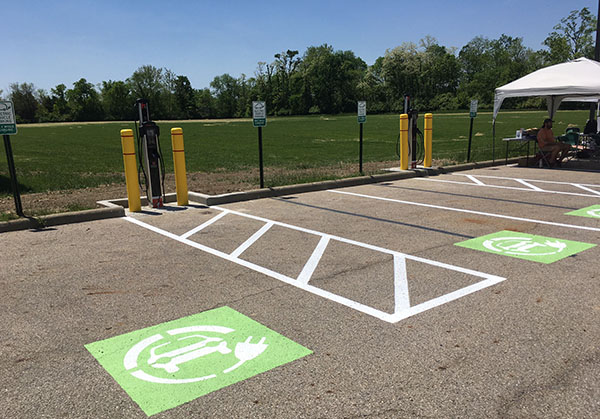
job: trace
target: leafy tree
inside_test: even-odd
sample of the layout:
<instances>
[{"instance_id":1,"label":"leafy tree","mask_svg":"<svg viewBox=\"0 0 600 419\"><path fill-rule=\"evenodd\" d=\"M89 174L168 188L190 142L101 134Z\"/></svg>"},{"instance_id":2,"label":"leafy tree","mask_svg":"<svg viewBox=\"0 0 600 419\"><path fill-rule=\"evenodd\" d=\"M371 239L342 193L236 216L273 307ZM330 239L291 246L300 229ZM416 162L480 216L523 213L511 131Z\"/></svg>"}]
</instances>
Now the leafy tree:
<instances>
[{"instance_id":1,"label":"leafy tree","mask_svg":"<svg viewBox=\"0 0 600 419\"><path fill-rule=\"evenodd\" d=\"M31 83L12 83L10 86L9 98L13 103L16 116L17 122L36 122L36 115L39 105L35 95L35 86Z\"/></svg>"},{"instance_id":2,"label":"leafy tree","mask_svg":"<svg viewBox=\"0 0 600 419\"><path fill-rule=\"evenodd\" d=\"M300 62L300 58L295 57L300 53L296 50L288 50L284 52L275 54L275 61L272 65L275 69L275 75L274 79L275 85L274 97L273 98L275 107L280 114L287 114L291 113L289 100L291 95L291 78L297 67Z\"/></svg>"},{"instance_id":3,"label":"leafy tree","mask_svg":"<svg viewBox=\"0 0 600 419\"><path fill-rule=\"evenodd\" d=\"M385 79L382 71L383 61L383 57L378 57L374 64L367 69L357 87L357 95L362 100L366 100L370 112L386 112L390 111L386 98L386 90Z\"/></svg>"},{"instance_id":4,"label":"leafy tree","mask_svg":"<svg viewBox=\"0 0 600 419\"><path fill-rule=\"evenodd\" d=\"M299 68L303 78L305 92L301 95L305 98L310 97L310 107L317 107L322 113L337 113L345 111L351 111L355 109L359 85L367 69L367 65L351 51L334 51L332 46L325 44L317 47L313 46L309 47L302 58L302 62Z\"/></svg>"},{"instance_id":5,"label":"leafy tree","mask_svg":"<svg viewBox=\"0 0 600 419\"><path fill-rule=\"evenodd\" d=\"M164 76L165 70L161 68L157 68L151 65L144 65L136 70L127 80L130 86L132 94L135 99L143 98L148 100L152 119L159 119L167 117L168 105L162 100L166 95L167 89L164 83Z\"/></svg>"},{"instance_id":6,"label":"leafy tree","mask_svg":"<svg viewBox=\"0 0 600 419\"><path fill-rule=\"evenodd\" d=\"M206 89L196 90L194 92L195 100L195 104L197 112L197 116L204 119L211 118L216 116L215 107L215 100L212 95L209 89L205 88Z\"/></svg>"},{"instance_id":7,"label":"leafy tree","mask_svg":"<svg viewBox=\"0 0 600 419\"><path fill-rule=\"evenodd\" d=\"M236 116L238 108L238 102L240 91L238 80L228 74L224 74L214 78L210 85L213 90L213 94L215 99L215 104L216 116L221 118L232 117Z\"/></svg>"},{"instance_id":8,"label":"leafy tree","mask_svg":"<svg viewBox=\"0 0 600 419\"><path fill-rule=\"evenodd\" d=\"M423 56L418 51L416 44L409 42L405 42L400 46L386 51L381 64L382 66L381 70L386 88L386 93L389 109L397 112L403 110L404 104L404 95L410 95L420 101L420 71L422 67ZM418 107L418 102L414 104Z\"/></svg>"},{"instance_id":9,"label":"leafy tree","mask_svg":"<svg viewBox=\"0 0 600 419\"><path fill-rule=\"evenodd\" d=\"M104 116L99 94L95 89L93 84L88 82L85 78L82 78L73 84L73 88L66 91L66 96L71 113L72 119L76 121L93 121L102 120Z\"/></svg>"},{"instance_id":10,"label":"leafy tree","mask_svg":"<svg viewBox=\"0 0 600 419\"><path fill-rule=\"evenodd\" d=\"M460 107L466 107L471 99L479 99L481 107L491 107L495 88L521 77L538 68L538 55L530 49L524 46L521 38L514 38L503 34L498 40L491 40L481 37L476 37L460 50L459 59L462 69L458 99Z\"/></svg>"},{"instance_id":11,"label":"leafy tree","mask_svg":"<svg viewBox=\"0 0 600 419\"><path fill-rule=\"evenodd\" d=\"M595 35L597 20L586 6L580 10L574 10L566 17L561 19L560 23L554 26L554 31L550 33L543 43L543 44L549 48L546 57L549 64L554 64L581 57L594 58Z\"/></svg>"},{"instance_id":12,"label":"leafy tree","mask_svg":"<svg viewBox=\"0 0 600 419\"><path fill-rule=\"evenodd\" d=\"M176 107L176 117L179 119L193 119L197 114L194 90L193 89L189 80L186 76L178 76L174 82L174 96Z\"/></svg>"},{"instance_id":13,"label":"leafy tree","mask_svg":"<svg viewBox=\"0 0 600 419\"><path fill-rule=\"evenodd\" d=\"M53 102L53 108L52 112L54 116L53 120L58 121L63 121L67 119L69 115L69 111L68 104L66 96L67 86L61 83L51 89L51 91Z\"/></svg>"},{"instance_id":14,"label":"leafy tree","mask_svg":"<svg viewBox=\"0 0 600 419\"><path fill-rule=\"evenodd\" d=\"M255 83L253 96L258 100L266 101L267 113L272 114L274 110L273 102L274 78L274 72L275 68L274 65L263 62L258 62L258 67L255 73Z\"/></svg>"},{"instance_id":15,"label":"leafy tree","mask_svg":"<svg viewBox=\"0 0 600 419\"><path fill-rule=\"evenodd\" d=\"M129 84L128 84L123 81L103 81L101 90L102 100L102 105L107 119L124 121L136 118L135 106L134 105L135 101L132 95Z\"/></svg>"}]
</instances>

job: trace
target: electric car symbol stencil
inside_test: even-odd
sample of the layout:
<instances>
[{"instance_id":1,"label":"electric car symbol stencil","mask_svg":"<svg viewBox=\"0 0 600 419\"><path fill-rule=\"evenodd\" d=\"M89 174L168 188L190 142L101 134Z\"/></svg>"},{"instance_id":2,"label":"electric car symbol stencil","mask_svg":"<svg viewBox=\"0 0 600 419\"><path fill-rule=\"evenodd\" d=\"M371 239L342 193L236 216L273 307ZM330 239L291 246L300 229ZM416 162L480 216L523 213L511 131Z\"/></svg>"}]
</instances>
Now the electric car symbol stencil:
<instances>
[{"instance_id":1,"label":"electric car symbol stencil","mask_svg":"<svg viewBox=\"0 0 600 419\"><path fill-rule=\"evenodd\" d=\"M157 383L168 384L187 383L206 380L217 377L220 373L226 374L240 367L247 362L261 355L269 346L264 343L267 337L263 337L256 343L252 343L253 337L249 336L245 341L236 343L233 351L228 347L228 343L223 337L208 336L201 334L188 334L192 332L215 332L221 334L227 334L235 330L219 326L193 326L178 329L168 330L166 337L161 334L157 334L143 340L132 347L125 356L124 365L126 370L131 370L133 376L142 380ZM176 378L177 374L181 369L185 369L185 364L214 353L225 355L233 353L237 362L222 371L202 371L211 373L191 378ZM146 365L173 375L175 378L164 378L153 375L151 370L142 368ZM194 339L189 345L181 347L179 343ZM169 336L175 336L186 334L174 340L167 340ZM143 361L144 355L149 352L149 356L145 362ZM164 350L171 345L177 348L170 350ZM162 343L158 343L164 340L168 341Z\"/></svg>"}]
</instances>

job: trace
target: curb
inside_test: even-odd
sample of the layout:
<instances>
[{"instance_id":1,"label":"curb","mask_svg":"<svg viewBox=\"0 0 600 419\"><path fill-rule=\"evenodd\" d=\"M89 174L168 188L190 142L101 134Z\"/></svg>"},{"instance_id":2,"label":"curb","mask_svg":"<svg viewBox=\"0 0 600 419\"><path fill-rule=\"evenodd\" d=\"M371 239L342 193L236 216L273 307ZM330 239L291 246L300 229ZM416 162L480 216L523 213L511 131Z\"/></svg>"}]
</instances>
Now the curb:
<instances>
[{"instance_id":1,"label":"curb","mask_svg":"<svg viewBox=\"0 0 600 419\"><path fill-rule=\"evenodd\" d=\"M189 197L194 201L208 206L295 194L354 186L419 177L423 177L487 167L505 165L504 159L493 161L486 161L475 163L467 163L454 166L393 171L389 173L334 180L259 189L247 191L216 195L208 195L189 191ZM127 198L97 202L107 208L102 208L43 216L26 218L4 222L0 222L0 233L5 232L29 229L39 229L53 226L91 221L112 218L124 217L128 202ZM165 203L176 202L176 193L165 194ZM518 163L519 157L508 159L508 164ZM147 204L146 198L142 196L142 205Z\"/></svg>"},{"instance_id":2,"label":"curb","mask_svg":"<svg viewBox=\"0 0 600 419\"><path fill-rule=\"evenodd\" d=\"M74 212L54 214L37 217L31 217L15 220L0 223L0 233L5 232L29 229L42 229L48 227L60 225L112 218L116 218L125 216L125 211L123 207L115 206L116 207L94 209Z\"/></svg>"},{"instance_id":3,"label":"curb","mask_svg":"<svg viewBox=\"0 0 600 419\"><path fill-rule=\"evenodd\" d=\"M508 159L506 164L504 160L486 161L475 163L467 163L453 166L430 168L423 168L407 170L398 170L390 173L335 180L277 187L268 188L217 195L209 195L193 192L189 192L189 196L196 202L209 206L265 198L301 193L369 184L389 181L428 176L495 166L518 163L519 157Z\"/></svg>"},{"instance_id":4,"label":"curb","mask_svg":"<svg viewBox=\"0 0 600 419\"><path fill-rule=\"evenodd\" d=\"M189 195L194 201L208 206L266 198L323 190L340 188L396 180L432 175L438 174L436 169L418 169L382 174L317 182L268 188L217 195L208 195L189 191Z\"/></svg>"}]
</instances>

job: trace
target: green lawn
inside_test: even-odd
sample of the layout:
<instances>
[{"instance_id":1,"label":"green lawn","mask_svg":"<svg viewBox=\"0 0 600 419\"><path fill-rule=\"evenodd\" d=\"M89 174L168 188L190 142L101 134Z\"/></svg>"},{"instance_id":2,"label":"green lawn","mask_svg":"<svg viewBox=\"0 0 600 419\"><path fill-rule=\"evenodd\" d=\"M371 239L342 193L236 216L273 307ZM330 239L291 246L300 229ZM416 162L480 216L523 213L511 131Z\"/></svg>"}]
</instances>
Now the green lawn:
<instances>
[{"instance_id":1,"label":"green lawn","mask_svg":"<svg viewBox=\"0 0 600 419\"><path fill-rule=\"evenodd\" d=\"M18 178L22 193L90 187L113 182L122 182L124 178L119 132L123 128L133 128L133 123L75 124L59 124L41 127L22 125L18 127L19 133L11 138ZM357 162L359 128L355 115L268 118L268 126L263 129L264 161L265 167L278 167L286 169L316 168L335 165L341 162ZM194 172L234 171L258 166L257 130L247 121L223 122L192 122L181 121L159 123L167 172L173 172L170 135L170 127L181 126L184 131L187 171ZM469 115L465 114L433 114L433 157L448 162L464 162L466 158L469 129ZM399 121L398 115L369 115L364 128L364 161L382 161L395 160ZM515 129L539 127L547 114L543 111L515 112L500 112L496 126L495 159L504 158L505 149L501 139L515 135ZM471 161L492 159L492 136L491 113L480 113L475 120ZM588 111L560 111L555 117L554 131L557 136L571 123L583 127L588 115ZM0 195L11 194L5 152L0 154ZM294 181L283 177L274 181L267 179L268 186ZM422 129L423 118L421 114L419 121Z\"/></svg>"}]
</instances>

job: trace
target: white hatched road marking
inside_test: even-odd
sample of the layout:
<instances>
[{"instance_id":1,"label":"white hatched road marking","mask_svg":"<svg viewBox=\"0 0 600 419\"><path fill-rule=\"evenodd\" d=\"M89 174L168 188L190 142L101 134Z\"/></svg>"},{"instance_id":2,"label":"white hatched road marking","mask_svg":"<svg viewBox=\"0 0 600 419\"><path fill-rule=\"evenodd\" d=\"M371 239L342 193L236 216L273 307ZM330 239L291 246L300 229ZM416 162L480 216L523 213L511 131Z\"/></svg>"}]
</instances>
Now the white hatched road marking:
<instances>
[{"instance_id":1,"label":"white hatched road marking","mask_svg":"<svg viewBox=\"0 0 600 419\"><path fill-rule=\"evenodd\" d=\"M261 221L266 224L255 233L231 254L225 253L193 241L186 238L199 231L197 227L179 236L146 223L128 215L125 220L179 242L250 269L358 311L391 323L395 323L406 318L462 297L505 280L506 278L427 259L332 235L231 210L215 206L210 208L219 210L224 214L233 214ZM314 286L308 283L322 256L330 240L334 240L392 255L394 259L394 312L391 314L357 302ZM321 239L297 279L292 278L269 269L239 258L240 254L249 247L273 225L276 225L319 236ZM406 268L406 259L482 278L479 282L425 302L411 307L409 301ZM216 217L208 221L216 222ZM239 251L244 246L243 251Z\"/></svg>"},{"instance_id":2,"label":"white hatched road marking","mask_svg":"<svg viewBox=\"0 0 600 419\"><path fill-rule=\"evenodd\" d=\"M253 244L273 226L273 223L267 223L256 232L248 239L235 250L231 254L232 257L236 258L238 257Z\"/></svg>"},{"instance_id":3,"label":"white hatched road marking","mask_svg":"<svg viewBox=\"0 0 600 419\"><path fill-rule=\"evenodd\" d=\"M406 258L400 255L394 255L394 278L395 300L395 314L410 309L410 304L407 273L406 270Z\"/></svg>"},{"instance_id":4,"label":"white hatched road marking","mask_svg":"<svg viewBox=\"0 0 600 419\"><path fill-rule=\"evenodd\" d=\"M417 177L413 179L420 181L435 182L456 184L473 186L480 187L503 189L533 192L547 193L554 194L575 196L586 197L593 197L597 199L598 195L594 195L588 194L567 192L559 191L539 190L534 190L530 188L512 187L508 186L494 185L482 184L482 185L470 182L464 182L441 179L436 179L421 177ZM507 178L513 180L515 178Z\"/></svg>"},{"instance_id":5,"label":"white hatched road marking","mask_svg":"<svg viewBox=\"0 0 600 419\"><path fill-rule=\"evenodd\" d=\"M438 209L449 211L459 212L497 218L509 219L519 221L563 227L568 228L595 231L600 231L600 228L591 227L568 224L518 217L504 215L500 214L471 210L449 207L423 203L414 202L381 197L338 190L328 190L328 192L349 195L371 199L392 202L409 205Z\"/></svg>"},{"instance_id":6,"label":"white hatched road marking","mask_svg":"<svg viewBox=\"0 0 600 419\"><path fill-rule=\"evenodd\" d=\"M227 214L223 212L218 214L199 226L183 234L181 237L185 239L198 232L217 221L226 215Z\"/></svg>"},{"instance_id":7,"label":"white hatched road marking","mask_svg":"<svg viewBox=\"0 0 600 419\"><path fill-rule=\"evenodd\" d=\"M572 184L572 185L583 190L585 190L589 192L591 192L597 195L600 195L600 191L594 190L585 186L581 184L575 183Z\"/></svg>"},{"instance_id":8,"label":"white hatched road marking","mask_svg":"<svg viewBox=\"0 0 600 419\"><path fill-rule=\"evenodd\" d=\"M516 180L520 178L506 177L501 176L481 175L470 175L458 173L452 173L452 176L463 176L467 177L471 176L475 176L478 178L500 179L507 180ZM570 185L575 185L569 182L553 181L544 180L530 179L520 179L528 182L545 183L551 184ZM600 185L590 184L579 184L581 185L591 187L596 187L600 188Z\"/></svg>"},{"instance_id":9,"label":"white hatched road marking","mask_svg":"<svg viewBox=\"0 0 600 419\"><path fill-rule=\"evenodd\" d=\"M329 236L322 236L319 242L297 279L300 283L307 284L312 276L327 246L330 240Z\"/></svg>"},{"instance_id":10,"label":"white hatched road marking","mask_svg":"<svg viewBox=\"0 0 600 419\"><path fill-rule=\"evenodd\" d=\"M475 177L471 175L466 175L466 177L470 179L470 180L476 184L481 185L486 185L483 182L479 180Z\"/></svg>"},{"instance_id":11,"label":"white hatched road marking","mask_svg":"<svg viewBox=\"0 0 600 419\"><path fill-rule=\"evenodd\" d=\"M535 191L544 191L544 189L538 187L522 179L513 179L516 181L531 189Z\"/></svg>"}]
</instances>

